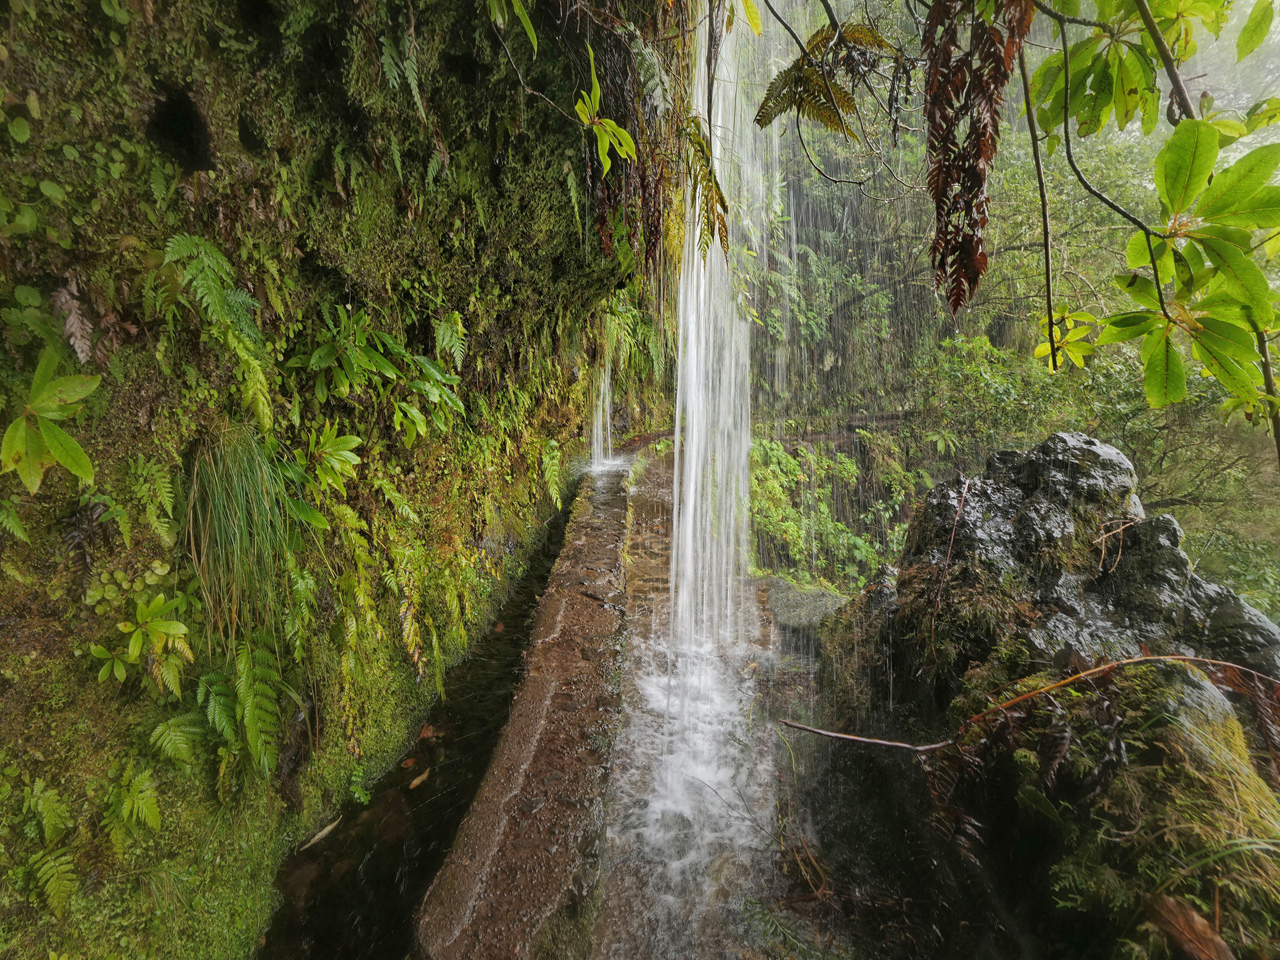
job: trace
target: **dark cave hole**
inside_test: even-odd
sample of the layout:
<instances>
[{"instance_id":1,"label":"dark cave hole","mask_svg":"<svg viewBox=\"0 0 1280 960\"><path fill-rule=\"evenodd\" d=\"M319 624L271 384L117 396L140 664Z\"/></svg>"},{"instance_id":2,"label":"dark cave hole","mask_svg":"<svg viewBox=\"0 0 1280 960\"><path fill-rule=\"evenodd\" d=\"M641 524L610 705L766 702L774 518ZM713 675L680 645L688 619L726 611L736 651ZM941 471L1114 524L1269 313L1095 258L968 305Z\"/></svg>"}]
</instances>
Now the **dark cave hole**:
<instances>
[{"instance_id":1,"label":"dark cave hole","mask_svg":"<svg viewBox=\"0 0 1280 960\"><path fill-rule=\"evenodd\" d=\"M146 131L147 138L181 166L186 173L214 169L209 128L198 108L186 90L171 90L157 104Z\"/></svg>"},{"instance_id":2,"label":"dark cave hole","mask_svg":"<svg viewBox=\"0 0 1280 960\"><path fill-rule=\"evenodd\" d=\"M258 126L247 113L242 112L238 119L238 137L241 144L248 153L255 155L260 155L266 152L267 144L260 132Z\"/></svg>"}]
</instances>

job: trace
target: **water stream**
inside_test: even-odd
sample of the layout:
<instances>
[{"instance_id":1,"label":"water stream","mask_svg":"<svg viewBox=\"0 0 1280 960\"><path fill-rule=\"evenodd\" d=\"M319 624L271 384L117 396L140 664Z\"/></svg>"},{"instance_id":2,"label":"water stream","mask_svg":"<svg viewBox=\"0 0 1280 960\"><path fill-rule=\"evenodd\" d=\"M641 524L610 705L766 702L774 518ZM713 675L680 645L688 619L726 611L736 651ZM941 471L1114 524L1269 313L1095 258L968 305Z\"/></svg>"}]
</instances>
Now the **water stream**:
<instances>
[{"instance_id":1,"label":"water stream","mask_svg":"<svg viewBox=\"0 0 1280 960\"><path fill-rule=\"evenodd\" d=\"M678 305L680 338L675 443L666 518L651 476L633 497L633 511L659 534L633 561L647 564L648 589L629 590L626 724L615 749L603 914L596 928L596 958L682 958L719 956L738 938L733 911L758 891L772 817L772 733L756 705L756 676L772 650L746 576L750 439L750 331L730 269L717 243L702 257L695 228L685 233ZM731 247L736 249L755 204L752 188L768 176L747 97L739 97L736 34L723 37L712 85L705 57L698 55L693 103L710 103L710 142L714 165L731 200ZM665 584L653 566L664 558L668 564ZM705 50L705 31L700 31L697 50ZM688 223L698 222L691 206Z\"/></svg>"}]
</instances>

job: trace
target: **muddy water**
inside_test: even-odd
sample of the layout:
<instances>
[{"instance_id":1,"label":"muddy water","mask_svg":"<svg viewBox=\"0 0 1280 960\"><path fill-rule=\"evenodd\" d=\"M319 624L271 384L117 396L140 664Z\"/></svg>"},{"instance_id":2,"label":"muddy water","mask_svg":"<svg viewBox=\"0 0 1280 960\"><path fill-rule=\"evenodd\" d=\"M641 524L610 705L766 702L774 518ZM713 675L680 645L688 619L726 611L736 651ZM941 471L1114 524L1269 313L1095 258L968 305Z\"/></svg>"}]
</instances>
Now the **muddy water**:
<instances>
[{"instance_id":1,"label":"muddy water","mask_svg":"<svg viewBox=\"0 0 1280 960\"><path fill-rule=\"evenodd\" d=\"M413 749L372 788L370 804L348 803L334 832L286 861L276 878L283 899L257 955L262 960L399 960L410 952L413 916L449 850L457 830L480 785L508 715L537 605L563 541L565 517L553 520L545 542L486 637L475 646L470 657L445 675L447 698L432 710Z\"/></svg>"}]
</instances>

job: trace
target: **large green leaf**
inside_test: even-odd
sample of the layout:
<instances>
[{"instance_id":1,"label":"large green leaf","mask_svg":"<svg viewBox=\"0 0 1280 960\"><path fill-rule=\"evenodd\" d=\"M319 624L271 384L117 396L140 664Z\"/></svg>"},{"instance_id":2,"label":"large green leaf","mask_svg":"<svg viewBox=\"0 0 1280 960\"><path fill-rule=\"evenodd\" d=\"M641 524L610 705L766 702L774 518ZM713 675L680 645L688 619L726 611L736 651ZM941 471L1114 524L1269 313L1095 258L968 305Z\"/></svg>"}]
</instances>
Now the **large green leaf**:
<instances>
[{"instance_id":1,"label":"large green leaf","mask_svg":"<svg viewBox=\"0 0 1280 960\"><path fill-rule=\"evenodd\" d=\"M1272 0L1255 0L1252 10L1237 40L1237 63L1251 53L1262 43L1270 29L1274 15Z\"/></svg>"},{"instance_id":2,"label":"large green leaf","mask_svg":"<svg viewBox=\"0 0 1280 960\"><path fill-rule=\"evenodd\" d=\"M16 467L19 476L31 494L35 494L40 487L49 451L39 432L29 427L25 428L26 450L18 459Z\"/></svg>"},{"instance_id":3,"label":"large green leaf","mask_svg":"<svg viewBox=\"0 0 1280 960\"><path fill-rule=\"evenodd\" d=\"M538 48L538 40L527 11L521 0L512 0L512 5L515 13L524 28L533 49L536 58Z\"/></svg>"},{"instance_id":4,"label":"large green leaf","mask_svg":"<svg viewBox=\"0 0 1280 960\"><path fill-rule=\"evenodd\" d=\"M6 430L0 449L0 471L7 472L16 468L21 458L25 456L27 441L27 421L25 417L19 417L12 422Z\"/></svg>"},{"instance_id":5,"label":"large green leaf","mask_svg":"<svg viewBox=\"0 0 1280 960\"><path fill-rule=\"evenodd\" d=\"M1259 362L1261 357L1257 349L1255 335L1236 324L1210 317L1202 317L1199 321L1201 328L1191 334L1196 341L1205 343L1221 353L1243 362Z\"/></svg>"},{"instance_id":6,"label":"large green leaf","mask_svg":"<svg viewBox=\"0 0 1280 960\"><path fill-rule=\"evenodd\" d=\"M762 23L761 16L758 9L753 0L742 0L743 11L752 30L758 36L762 34Z\"/></svg>"},{"instance_id":7,"label":"large green leaf","mask_svg":"<svg viewBox=\"0 0 1280 960\"><path fill-rule=\"evenodd\" d=\"M1157 157L1155 165L1155 181L1160 198L1170 215L1175 215L1189 208L1196 198L1205 188L1218 156L1218 132L1210 123L1197 120L1184 120L1176 128L1170 139Z\"/></svg>"},{"instance_id":8,"label":"large green leaf","mask_svg":"<svg viewBox=\"0 0 1280 960\"><path fill-rule=\"evenodd\" d=\"M1218 268L1226 292L1245 303L1252 309L1255 319L1264 324L1271 320L1270 291L1267 281L1260 268L1237 246L1229 241L1214 237L1203 237L1198 241L1213 265Z\"/></svg>"},{"instance_id":9,"label":"large green leaf","mask_svg":"<svg viewBox=\"0 0 1280 960\"><path fill-rule=\"evenodd\" d=\"M1200 198L1196 211L1197 216L1206 220L1218 220L1221 216L1235 211L1270 181L1280 163L1280 144L1270 144L1251 151L1230 167L1215 176Z\"/></svg>"},{"instance_id":10,"label":"large green leaf","mask_svg":"<svg viewBox=\"0 0 1280 960\"><path fill-rule=\"evenodd\" d=\"M1148 339L1144 345L1144 388L1149 404L1154 408L1160 408L1168 404L1182 401L1186 396L1185 371L1181 355L1171 342L1164 329L1157 329L1148 335Z\"/></svg>"},{"instance_id":11,"label":"large green leaf","mask_svg":"<svg viewBox=\"0 0 1280 960\"><path fill-rule=\"evenodd\" d=\"M33 412L41 416L56 419L64 419L74 413L79 407L72 406L96 390L101 380L100 375L74 375L56 379L46 384L37 395L33 393L30 403Z\"/></svg>"},{"instance_id":12,"label":"large green leaf","mask_svg":"<svg viewBox=\"0 0 1280 960\"><path fill-rule=\"evenodd\" d=\"M1196 356L1219 382L1235 395L1247 401L1257 396L1257 392L1250 377L1235 359L1217 348L1216 343L1195 336L1193 348Z\"/></svg>"},{"instance_id":13,"label":"large green leaf","mask_svg":"<svg viewBox=\"0 0 1280 960\"><path fill-rule=\"evenodd\" d=\"M1280 186L1264 186L1249 198L1241 202L1234 209L1219 214L1213 219L1213 223L1251 229L1280 227Z\"/></svg>"},{"instance_id":14,"label":"large green leaf","mask_svg":"<svg viewBox=\"0 0 1280 960\"><path fill-rule=\"evenodd\" d=\"M77 441L50 420L43 417L38 417L40 432L55 460L87 483L92 483L94 476L93 465Z\"/></svg>"}]
</instances>

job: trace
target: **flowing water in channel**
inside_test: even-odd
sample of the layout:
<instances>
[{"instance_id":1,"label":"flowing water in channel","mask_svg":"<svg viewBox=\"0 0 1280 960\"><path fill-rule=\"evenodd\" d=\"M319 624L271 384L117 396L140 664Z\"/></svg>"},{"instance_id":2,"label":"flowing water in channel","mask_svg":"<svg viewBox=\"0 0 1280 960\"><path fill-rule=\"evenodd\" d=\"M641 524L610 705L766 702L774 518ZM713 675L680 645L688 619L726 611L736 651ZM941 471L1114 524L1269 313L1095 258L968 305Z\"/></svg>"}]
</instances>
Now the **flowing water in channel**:
<instances>
[{"instance_id":1,"label":"flowing water in channel","mask_svg":"<svg viewBox=\"0 0 1280 960\"><path fill-rule=\"evenodd\" d=\"M703 259L694 228L685 233L678 306L680 338L675 446L668 503L662 504L650 476L632 501L638 529L652 537L633 554L632 578L640 571L649 583L628 589L628 667L624 691L627 720L614 753L603 913L596 927L596 958L682 958L719 956L736 941L732 909L756 893L772 839L772 731L756 705L756 676L771 646L746 578L750 437L750 333L728 265L716 243ZM704 56L698 57L693 103L710 105L710 141L715 167L731 200L731 247L736 247L754 208L750 189L768 176L748 97L739 95L736 34L723 37L712 85ZM667 560L665 583L658 569Z\"/></svg>"}]
</instances>

